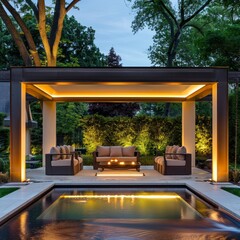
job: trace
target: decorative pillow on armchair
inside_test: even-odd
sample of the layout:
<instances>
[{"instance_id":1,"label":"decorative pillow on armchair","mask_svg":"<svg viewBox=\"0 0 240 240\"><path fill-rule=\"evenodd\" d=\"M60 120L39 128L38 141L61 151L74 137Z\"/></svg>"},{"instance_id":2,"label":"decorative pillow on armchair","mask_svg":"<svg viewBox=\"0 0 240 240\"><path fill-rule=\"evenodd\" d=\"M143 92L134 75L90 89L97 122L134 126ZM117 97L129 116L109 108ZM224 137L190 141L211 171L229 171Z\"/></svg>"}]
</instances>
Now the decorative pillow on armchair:
<instances>
[{"instance_id":1,"label":"decorative pillow on armchair","mask_svg":"<svg viewBox=\"0 0 240 240\"><path fill-rule=\"evenodd\" d=\"M134 155L135 150L135 146L130 146L128 147L123 147L122 150L122 155L128 157L133 157Z\"/></svg>"},{"instance_id":2,"label":"decorative pillow on armchair","mask_svg":"<svg viewBox=\"0 0 240 240\"><path fill-rule=\"evenodd\" d=\"M179 147L177 150L177 153L186 154L187 150L186 152L186 147L185 146L181 146L183 147ZM186 159L185 158L184 155L176 155L177 157L177 159L182 160Z\"/></svg>"},{"instance_id":3,"label":"decorative pillow on armchair","mask_svg":"<svg viewBox=\"0 0 240 240\"><path fill-rule=\"evenodd\" d=\"M59 160L60 158L60 152L60 148L56 147L52 147L50 150L50 154L59 154L59 155L54 155L52 156L52 160Z\"/></svg>"}]
</instances>

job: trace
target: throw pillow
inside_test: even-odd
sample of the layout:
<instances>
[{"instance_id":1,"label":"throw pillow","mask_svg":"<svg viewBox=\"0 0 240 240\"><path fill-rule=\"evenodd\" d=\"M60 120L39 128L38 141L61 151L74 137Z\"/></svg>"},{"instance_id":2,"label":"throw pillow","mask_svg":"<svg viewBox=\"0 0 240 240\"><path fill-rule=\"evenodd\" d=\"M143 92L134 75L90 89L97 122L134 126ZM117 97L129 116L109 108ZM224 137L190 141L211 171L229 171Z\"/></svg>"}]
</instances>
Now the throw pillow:
<instances>
[{"instance_id":1,"label":"throw pillow","mask_svg":"<svg viewBox=\"0 0 240 240\"><path fill-rule=\"evenodd\" d=\"M187 150L186 152L186 147L185 146L181 146L183 147L179 147L177 150L177 153L186 154ZM186 159L185 158L184 155L176 155L177 157L177 159L182 160Z\"/></svg>"},{"instance_id":2,"label":"throw pillow","mask_svg":"<svg viewBox=\"0 0 240 240\"><path fill-rule=\"evenodd\" d=\"M123 147L122 150L122 155L125 156L130 157L134 156L135 148L134 146L130 146L128 147Z\"/></svg>"},{"instance_id":3,"label":"throw pillow","mask_svg":"<svg viewBox=\"0 0 240 240\"><path fill-rule=\"evenodd\" d=\"M110 156L113 157L121 157L122 155L122 147L120 146L112 146L110 149Z\"/></svg>"},{"instance_id":4,"label":"throw pillow","mask_svg":"<svg viewBox=\"0 0 240 240\"><path fill-rule=\"evenodd\" d=\"M171 153L172 153L173 146L166 146L166 148L165 153L169 153L167 154L166 155L167 160L168 159L172 159L172 155L168 154Z\"/></svg>"},{"instance_id":5,"label":"throw pillow","mask_svg":"<svg viewBox=\"0 0 240 240\"><path fill-rule=\"evenodd\" d=\"M103 157L110 156L110 147L108 146L99 146L97 147L98 157Z\"/></svg>"},{"instance_id":6,"label":"throw pillow","mask_svg":"<svg viewBox=\"0 0 240 240\"><path fill-rule=\"evenodd\" d=\"M50 150L50 154L59 154L59 155L54 155L52 156L52 160L59 160L60 158L60 153L60 149L56 147L52 147Z\"/></svg>"},{"instance_id":7,"label":"throw pillow","mask_svg":"<svg viewBox=\"0 0 240 240\"><path fill-rule=\"evenodd\" d=\"M174 154L176 154L179 147L178 145L173 145L172 152L173 153L172 158L175 159L179 159L176 157L178 156Z\"/></svg>"},{"instance_id":8,"label":"throw pillow","mask_svg":"<svg viewBox=\"0 0 240 240\"><path fill-rule=\"evenodd\" d=\"M65 156L66 151L64 146L60 146L60 152L62 155L61 154L61 159L66 159L66 154Z\"/></svg>"}]
</instances>

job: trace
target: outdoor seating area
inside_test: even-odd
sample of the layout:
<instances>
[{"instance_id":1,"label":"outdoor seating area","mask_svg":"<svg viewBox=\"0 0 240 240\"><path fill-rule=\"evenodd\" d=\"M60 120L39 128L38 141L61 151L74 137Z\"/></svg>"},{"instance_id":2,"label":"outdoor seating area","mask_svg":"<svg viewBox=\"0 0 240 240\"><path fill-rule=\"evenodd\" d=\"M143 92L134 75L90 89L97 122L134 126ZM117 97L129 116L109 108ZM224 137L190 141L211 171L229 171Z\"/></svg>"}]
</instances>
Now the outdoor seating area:
<instances>
[{"instance_id":1,"label":"outdoor seating area","mask_svg":"<svg viewBox=\"0 0 240 240\"><path fill-rule=\"evenodd\" d=\"M140 154L136 149L134 146L125 147L117 146L98 146L96 150L96 151L93 152L93 169L96 170L101 167L103 171L105 167L110 168L117 168L121 169L121 168L125 169L134 168L139 171L140 169Z\"/></svg>"},{"instance_id":2,"label":"outdoor seating area","mask_svg":"<svg viewBox=\"0 0 240 240\"><path fill-rule=\"evenodd\" d=\"M76 152L74 148L71 146L63 145L65 146L59 146L50 148L50 153L49 153L45 155L46 159L45 171L46 175L74 175L76 174L83 169L83 160L79 152Z\"/></svg>"},{"instance_id":3,"label":"outdoor seating area","mask_svg":"<svg viewBox=\"0 0 240 240\"><path fill-rule=\"evenodd\" d=\"M176 145L172 145L174 146L167 146L165 152L162 156L157 156L154 160L154 169L164 175L191 175L192 170L192 166L191 161L192 161L191 154L187 153L186 147L184 146L180 147Z\"/></svg>"}]
</instances>

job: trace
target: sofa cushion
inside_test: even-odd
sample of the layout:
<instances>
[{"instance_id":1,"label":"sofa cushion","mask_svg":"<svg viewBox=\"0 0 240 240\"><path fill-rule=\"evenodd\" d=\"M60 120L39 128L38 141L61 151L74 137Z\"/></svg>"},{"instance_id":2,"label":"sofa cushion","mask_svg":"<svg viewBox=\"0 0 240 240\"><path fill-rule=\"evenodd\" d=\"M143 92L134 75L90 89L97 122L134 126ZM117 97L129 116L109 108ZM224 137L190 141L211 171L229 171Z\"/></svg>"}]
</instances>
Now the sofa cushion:
<instances>
[{"instance_id":1,"label":"sofa cushion","mask_svg":"<svg viewBox=\"0 0 240 240\"><path fill-rule=\"evenodd\" d=\"M66 154L69 154L70 152L70 146L65 145L63 146L65 149Z\"/></svg>"},{"instance_id":2,"label":"sofa cushion","mask_svg":"<svg viewBox=\"0 0 240 240\"><path fill-rule=\"evenodd\" d=\"M64 146L60 146L61 159L66 159L67 155L65 155L66 153L65 147Z\"/></svg>"},{"instance_id":3,"label":"sofa cushion","mask_svg":"<svg viewBox=\"0 0 240 240\"><path fill-rule=\"evenodd\" d=\"M60 159L60 153L60 148L56 147L52 147L50 150L50 154L59 154L59 155L54 155L52 156L52 160L56 160Z\"/></svg>"},{"instance_id":4,"label":"sofa cushion","mask_svg":"<svg viewBox=\"0 0 240 240\"><path fill-rule=\"evenodd\" d=\"M172 153L173 146L166 146L165 154L166 152L167 154L166 153L167 158L172 158L172 155L168 153Z\"/></svg>"},{"instance_id":5,"label":"sofa cushion","mask_svg":"<svg viewBox=\"0 0 240 240\"><path fill-rule=\"evenodd\" d=\"M122 156L125 156L130 157L134 156L135 151L135 147L134 146L131 146L127 147L123 147L122 150Z\"/></svg>"},{"instance_id":6,"label":"sofa cushion","mask_svg":"<svg viewBox=\"0 0 240 240\"><path fill-rule=\"evenodd\" d=\"M184 154L186 154L186 147L185 146L181 146L183 147L180 147L177 149L177 153ZM177 157L177 159L182 160L186 159L185 158L185 156L183 155L176 155Z\"/></svg>"},{"instance_id":7,"label":"sofa cushion","mask_svg":"<svg viewBox=\"0 0 240 240\"><path fill-rule=\"evenodd\" d=\"M186 165L186 161L184 160L172 159L168 159L166 160L167 166L185 166Z\"/></svg>"},{"instance_id":8,"label":"sofa cushion","mask_svg":"<svg viewBox=\"0 0 240 240\"><path fill-rule=\"evenodd\" d=\"M110 156L110 147L108 146L98 146L97 149L98 155L99 157Z\"/></svg>"},{"instance_id":9,"label":"sofa cushion","mask_svg":"<svg viewBox=\"0 0 240 240\"><path fill-rule=\"evenodd\" d=\"M179 147L178 145L173 145L172 151L173 155L172 154L172 159L178 159L177 155L176 154Z\"/></svg>"},{"instance_id":10,"label":"sofa cushion","mask_svg":"<svg viewBox=\"0 0 240 240\"><path fill-rule=\"evenodd\" d=\"M120 146L111 146L110 149L110 156L113 157L121 157L122 155L122 147Z\"/></svg>"},{"instance_id":11,"label":"sofa cushion","mask_svg":"<svg viewBox=\"0 0 240 240\"><path fill-rule=\"evenodd\" d=\"M71 161L73 160L69 159L61 159L63 160L51 161L51 165L54 166L71 166ZM74 165L75 167L78 163L79 165L79 161L76 159L74 159Z\"/></svg>"}]
</instances>

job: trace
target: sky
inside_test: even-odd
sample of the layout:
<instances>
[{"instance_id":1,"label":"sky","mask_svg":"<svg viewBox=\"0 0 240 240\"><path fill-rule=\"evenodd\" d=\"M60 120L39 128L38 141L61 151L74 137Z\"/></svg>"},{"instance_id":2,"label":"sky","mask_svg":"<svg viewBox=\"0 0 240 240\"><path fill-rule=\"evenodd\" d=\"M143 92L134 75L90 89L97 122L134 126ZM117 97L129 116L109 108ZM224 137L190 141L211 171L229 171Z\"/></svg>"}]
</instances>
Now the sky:
<instances>
[{"instance_id":1,"label":"sky","mask_svg":"<svg viewBox=\"0 0 240 240\"><path fill-rule=\"evenodd\" d=\"M74 15L78 22L87 27L92 27L95 31L95 43L102 53L106 55L108 54L111 47L113 47L118 55L122 58L122 66L152 66L151 62L148 58L147 50L152 43L153 32L147 29L147 28L134 34L132 31L131 24L134 18L134 14L131 9L131 4L126 0L82 0L77 5L81 10L70 10L69 15Z\"/></svg>"}]
</instances>

